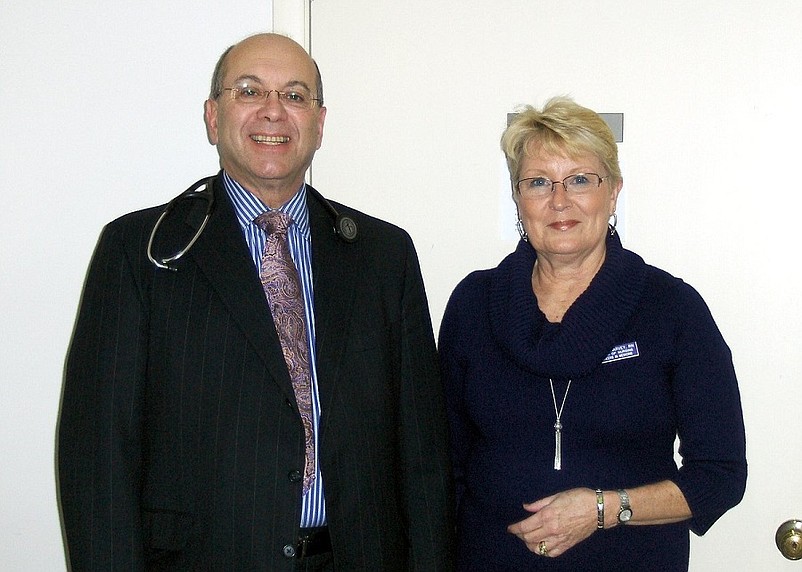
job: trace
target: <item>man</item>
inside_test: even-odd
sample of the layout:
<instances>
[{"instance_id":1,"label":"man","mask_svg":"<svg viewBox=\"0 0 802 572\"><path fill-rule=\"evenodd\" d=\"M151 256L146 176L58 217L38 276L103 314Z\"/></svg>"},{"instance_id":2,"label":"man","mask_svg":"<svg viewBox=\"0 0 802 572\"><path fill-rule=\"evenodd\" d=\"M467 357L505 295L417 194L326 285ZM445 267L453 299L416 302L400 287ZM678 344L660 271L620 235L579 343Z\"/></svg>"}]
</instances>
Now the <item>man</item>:
<instances>
[{"instance_id":1,"label":"man","mask_svg":"<svg viewBox=\"0 0 802 572\"><path fill-rule=\"evenodd\" d=\"M67 362L59 434L59 487L68 557L74 570L448 570L453 534L443 399L429 314L417 258L409 236L399 228L325 200L303 180L321 141L326 110L317 65L299 45L282 35L262 34L247 38L224 53L217 65L204 115L210 142L217 146L222 170L213 182L214 206L207 224L187 253L164 269L150 263L148 252L172 254L189 242L204 222L205 201L187 200L163 221L151 246L147 243L162 207L126 215L105 228L91 264ZM267 271L278 255L265 245L277 237L290 247L292 273L303 291L300 336L289 342L283 325L281 293ZM290 216L285 240L263 221L262 212L278 210ZM340 237L333 229L337 212L350 223ZM297 356L307 356L306 370L289 366ZM306 394L295 386L297 377L306 382Z\"/></svg>"}]
</instances>

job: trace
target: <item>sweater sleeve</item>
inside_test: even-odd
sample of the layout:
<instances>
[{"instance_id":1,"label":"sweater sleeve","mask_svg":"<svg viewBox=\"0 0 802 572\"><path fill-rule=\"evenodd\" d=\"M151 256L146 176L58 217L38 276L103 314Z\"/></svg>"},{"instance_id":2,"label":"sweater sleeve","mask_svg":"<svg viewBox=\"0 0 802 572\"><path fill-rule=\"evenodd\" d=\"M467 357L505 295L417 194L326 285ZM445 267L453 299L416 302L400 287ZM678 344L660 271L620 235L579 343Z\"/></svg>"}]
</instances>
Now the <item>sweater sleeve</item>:
<instances>
[{"instance_id":1,"label":"sweater sleeve","mask_svg":"<svg viewBox=\"0 0 802 572\"><path fill-rule=\"evenodd\" d=\"M745 432L739 391L731 354L705 302L693 288L680 282L679 290L680 298L673 307L677 317L676 341L676 359L672 383L678 421L679 451L682 461L676 483L684 495L693 515L689 525L694 534L702 535L728 510L740 502L745 490L747 471L745 451Z\"/></svg>"},{"instance_id":2,"label":"sweater sleeve","mask_svg":"<svg viewBox=\"0 0 802 572\"><path fill-rule=\"evenodd\" d=\"M471 324L476 318L473 311L477 306L471 282L478 275L474 273L459 284L451 295L442 320L438 340L438 351L446 399L448 418L450 427L451 459L455 485L456 507L460 504L465 487L465 470L472 440L472 429L466 412L463 393L466 362L466 350L469 354Z\"/></svg>"}]
</instances>

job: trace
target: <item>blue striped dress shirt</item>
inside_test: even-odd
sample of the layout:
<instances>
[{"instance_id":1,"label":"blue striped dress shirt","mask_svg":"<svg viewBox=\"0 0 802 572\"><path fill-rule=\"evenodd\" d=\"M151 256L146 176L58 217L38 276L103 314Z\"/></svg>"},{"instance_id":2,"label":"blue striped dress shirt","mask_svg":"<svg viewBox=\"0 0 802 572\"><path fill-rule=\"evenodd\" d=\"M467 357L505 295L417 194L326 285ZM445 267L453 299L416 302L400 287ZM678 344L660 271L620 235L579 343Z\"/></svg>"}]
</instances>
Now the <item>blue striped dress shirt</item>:
<instances>
[{"instance_id":1,"label":"blue striped dress shirt","mask_svg":"<svg viewBox=\"0 0 802 572\"><path fill-rule=\"evenodd\" d=\"M288 230L288 240L290 252L299 274L303 293L307 334L310 352L310 361L312 392L313 425L315 441L315 455L316 477L311 487L303 499L300 527L324 526L326 522L326 516L323 489L323 482L318 461L318 429L320 413L316 367L313 284L311 258L311 235L309 223L309 214L306 202L306 187L304 183L292 199L278 209L291 217L293 221ZM255 218L271 209L224 172L223 175L224 187L233 204L235 212L258 273L259 274L266 235L254 222Z\"/></svg>"}]
</instances>

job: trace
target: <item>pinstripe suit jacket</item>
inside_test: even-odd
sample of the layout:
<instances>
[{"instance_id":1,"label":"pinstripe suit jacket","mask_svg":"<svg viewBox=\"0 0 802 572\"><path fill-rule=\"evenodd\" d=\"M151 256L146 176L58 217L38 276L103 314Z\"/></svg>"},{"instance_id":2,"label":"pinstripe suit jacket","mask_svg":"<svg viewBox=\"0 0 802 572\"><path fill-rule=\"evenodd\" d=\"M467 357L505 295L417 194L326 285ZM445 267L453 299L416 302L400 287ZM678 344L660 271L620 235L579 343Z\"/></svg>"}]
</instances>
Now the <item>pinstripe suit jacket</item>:
<instances>
[{"instance_id":1,"label":"pinstripe suit jacket","mask_svg":"<svg viewBox=\"0 0 802 572\"><path fill-rule=\"evenodd\" d=\"M283 554L283 546L294 543L300 518L301 483L296 477L304 462L303 430L270 311L232 208L218 176L215 186L216 208L202 236L173 272L155 269L145 256L148 237L161 207L126 215L105 227L90 266L66 367L58 439L59 490L64 531L72 570L292 570L294 562ZM431 325L417 258L410 237L399 228L340 206L359 223L359 240L349 245L333 235L331 214L310 193L309 197L321 409L320 452L331 538L338 570L449 570L452 543L451 490L442 395ZM205 212L203 201L186 201L185 212L176 212L164 223L155 251L172 252L191 237Z\"/></svg>"}]
</instances>

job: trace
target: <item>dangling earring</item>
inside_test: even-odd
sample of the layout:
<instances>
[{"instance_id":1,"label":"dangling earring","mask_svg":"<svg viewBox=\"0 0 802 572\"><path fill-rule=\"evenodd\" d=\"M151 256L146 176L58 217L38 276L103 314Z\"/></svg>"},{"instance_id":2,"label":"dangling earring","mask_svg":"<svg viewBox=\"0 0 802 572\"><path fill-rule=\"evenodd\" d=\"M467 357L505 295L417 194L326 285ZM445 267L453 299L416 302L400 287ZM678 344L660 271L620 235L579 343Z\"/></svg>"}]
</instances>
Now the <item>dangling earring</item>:
<instances>
[{"instance_id":1,"label":"dangling earring","mask_svg":"<svg viewBox=\"0 0 802 572\"><path fill-rule=\"evenodd\" d=\"M527 233L520 218L519 217L516 223L516 228L522 240L526 241L524 242L529 242L528 234Z\"/></svg>"},{"instance_id":2,"label":"dangling earring","mask_svg":"<svg viewBox=\"0 0 802 572\"><path fill-rule=\"evenodd\" d=\"M616 229L618 220L617 213L615 212L611 214L609 218L612 219L612 223L610 223L608 218L608 226L609 228L610 236L614 236L616 233Z\"/></svg>"}]
</instances>

